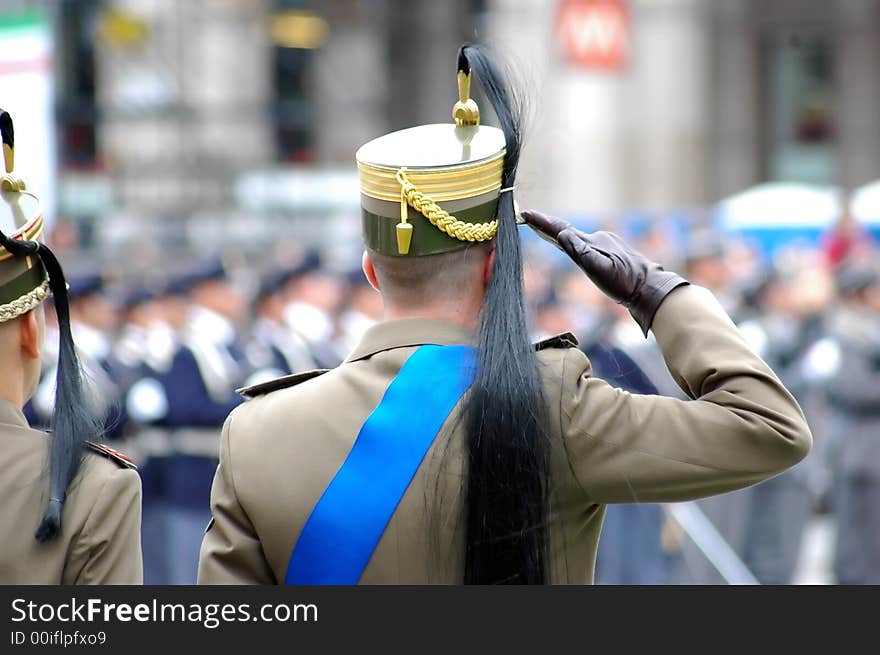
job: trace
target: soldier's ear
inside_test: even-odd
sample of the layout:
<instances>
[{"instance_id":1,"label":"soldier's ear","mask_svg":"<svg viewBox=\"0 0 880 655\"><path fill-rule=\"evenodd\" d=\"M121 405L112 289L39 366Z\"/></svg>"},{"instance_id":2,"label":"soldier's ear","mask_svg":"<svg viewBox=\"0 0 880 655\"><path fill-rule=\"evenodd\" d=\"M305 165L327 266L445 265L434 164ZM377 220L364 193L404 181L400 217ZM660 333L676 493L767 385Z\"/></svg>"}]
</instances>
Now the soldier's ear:
<instances>
[{"instance_id":1,"label":"soldier's ear","mask_svg":"<svg viewBox=\"0 0 880 655\"><path fill-rule=\"evenodd\" d=\"M483 279L484 285L488 286L492 273L495 261L495 255L496 251L494 245L488 250L488 255L485 259L483 270Z\"/></svg>"},{"instance_id":2,"label":"soldier's ear","mask_svg":"<svg viewBox=\"0 0 880 655\"><path fill-rule=\"evenodd\" d=\"M362 257L362 269L370 285L377 291L381 291L377 275L372 261L367 250L365 250Z\"/></svg>"},{"instance_id":3,"label":"soldier's ear","mask_svg":"<svg viewBox=\"0 0 880 655\"><path fill-rule=\"evenodd\" d=\"M37 310L31 310L19 318L19 324L21 347L24 353L31 359L37 359L41 356L42 338L42 331Z\"/></svg>"}]
</instances>

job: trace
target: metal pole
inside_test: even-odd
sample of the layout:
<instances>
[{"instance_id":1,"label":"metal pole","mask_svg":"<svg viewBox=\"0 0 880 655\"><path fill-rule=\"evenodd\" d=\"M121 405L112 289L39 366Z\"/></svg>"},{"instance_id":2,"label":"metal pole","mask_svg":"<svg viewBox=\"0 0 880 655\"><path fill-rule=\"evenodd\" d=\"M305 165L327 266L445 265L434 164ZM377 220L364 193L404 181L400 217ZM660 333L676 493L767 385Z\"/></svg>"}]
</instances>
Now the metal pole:
<instances>
[{"instance_id":1,"label":"metal pole","mask_svg":"<svg viewBox=\"0 0 880 655\"><path fill-rule=\"evenodd\" d=\"M682 529L729 585L759 585L758 581L732 548L717 530L712 522L698 506L695 502L663 504L664 510Z\"/></svg>"}]
</instances>

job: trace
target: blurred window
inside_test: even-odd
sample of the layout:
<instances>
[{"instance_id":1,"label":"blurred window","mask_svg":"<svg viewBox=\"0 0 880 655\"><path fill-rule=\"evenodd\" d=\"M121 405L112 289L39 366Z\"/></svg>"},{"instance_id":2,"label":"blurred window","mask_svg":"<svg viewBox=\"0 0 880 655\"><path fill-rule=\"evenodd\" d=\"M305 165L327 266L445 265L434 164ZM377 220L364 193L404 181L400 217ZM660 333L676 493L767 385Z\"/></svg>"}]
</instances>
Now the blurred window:
<instances>
[{"instance_id":1,"label":"blurred window","mask_svg":"<svg viewBox=\"0 0 880 655\"><path fill-rule=\"evenodd\" d=\"M769 111L765 112L767 143L766 171L768 179L817 183L833 183L835 175L835 165L832 84L833 54L831 38L827 34L782 30L771 35L765 47L766 86Z\"/></svg>"},{"instance_id":2,"label":"blurred window","mask_svg":"<svg viewBox=\"0 0 880 655\"><path fill-rule=\"evenodd\" d=\"M314 159L314 136L313 132L314 108L310 95L309 78L315 51L323 42L329 29L326 21L312 5L319 7L321 3L313 3L301 0L275 0L270 33L273 41L274 87L276 93L274 111L278 160L288 162L308 162Z\"/></svg>"},{"instance_id":3,"label":"blurred window","mask_svg":"<svg viewBox=\"0 0 880 655\"><path fill-rule=\"evenodd\" d=\"M60 164L62 168L91 168L96 162L96 118L94 42L100 8L100 0L63 0L57 4L57 52L54 63L56 72L57 110Z\"/></svg>"}]
</instances>

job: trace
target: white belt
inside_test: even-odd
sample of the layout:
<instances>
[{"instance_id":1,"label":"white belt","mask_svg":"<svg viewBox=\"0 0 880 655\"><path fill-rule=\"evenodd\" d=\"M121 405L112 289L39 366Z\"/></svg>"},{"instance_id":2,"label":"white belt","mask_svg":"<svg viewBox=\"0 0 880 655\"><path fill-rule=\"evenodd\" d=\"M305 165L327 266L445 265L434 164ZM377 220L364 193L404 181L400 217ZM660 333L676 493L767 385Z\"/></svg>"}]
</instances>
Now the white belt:
<instances>
[{"instance_id":1,"label":"white belt","mask_svg":"<svg viewBox=\"0 0 880 655\"><path fill-rule=\"evenodd\" d=\"M184 429L171 431L158 428L147 428L121 440L112 442L111 446L128 456L139 466L143 466L149 459L167 457L180 454L217 459L219 455L221 429Z\"/></svg>"}]
</instances>

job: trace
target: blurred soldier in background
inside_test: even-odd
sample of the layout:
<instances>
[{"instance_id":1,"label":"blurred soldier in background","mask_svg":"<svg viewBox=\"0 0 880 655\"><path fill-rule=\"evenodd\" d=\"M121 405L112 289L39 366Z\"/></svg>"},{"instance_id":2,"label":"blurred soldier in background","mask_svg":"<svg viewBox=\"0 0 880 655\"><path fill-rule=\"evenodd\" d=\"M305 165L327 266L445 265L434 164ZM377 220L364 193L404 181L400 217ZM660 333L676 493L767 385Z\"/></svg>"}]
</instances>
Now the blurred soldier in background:
<instances>
[{"instance_id":1,"label":"blurred soldier in background","mask_svg":"<svg viewBox=\"0 0 880 655\"><path fill-rule=\"evenodd\" d=\"M318 366L322 368L329 368L338 365L345 355L334 342L335 332L334 320L342 301L343 289L339 280L324 270L321 258L317 251L312 250L306 256L303 262L284 275L283 290L285 301L284 317L286 324L308 343L310 351Z\"/></svg>"},{"instance_id":2,"label":"blurred soldier in background","mask_svg":"<svg viewBox=\"0 0 880 655\"><path fill-rule=\"evenodd\" d=\"M168 393L168 409L166 421L173 426L217 426L240 401L235 391L246 379L250 372L242 343L237 331L237 322L243 318L245 305L243 297L227 278L227 272L218 259L205 265L192 273L188 279L190 305L180 337L180 343L169 369L164 376Z\"/></svg>"},{"instance_id":3,"label":"blurred soldier in background","mask_svg":"<svg viewBox=\"0 0 880 655\"><path fill-rule=\"evenodd\" d=\"M103 276L98 273L91 273L71 279L69 289L71 304L71 323L79 354L86 374L95 388L101 401L98 411L105 416L105 435L116 440L123 435L126 419L122 391L124 372L115 357L113 343L119 323L118 307L108 293Z\"/></svg>"},{"instance_id":4,"label":"blurred soldier in background","mask_svg":"<svg viewBox=\"0 0 880 655\"><path fill-rule=\"evenodd\" d=\"M247 348L248 361L255 372L247 379L247 385L257 384L275 378L316 368L316 363L304 338L285 323L285 302L283 290L287 275L279 271L264 278L257 293L253 306L252 339Z\"/></svg>"},{"instance_id":5,"label":"blurred soldier in background","mask_svg":"<svg viewBox=\"0 0 880 655\"><path fill-rule=\"evenodd\" d=\"M151 427L138 433L134 442L146 460L145 519L153 528L145 540L145 556L150 565L147 582L189 584L194 583L200 540L209 517L207 505L219 447L219 429L228 413L242 401L236 393L252 372L237 325L244 315L245 303L241 294L230 282L222 262L216 258L171 280L157 300L155 328L161 353L152 355L152 364L144 365L144 376L131 386L126 403L139 425ZM164 353L172 339L177 345L170 361Z\"/></svg>"},{"instance_id":6,"label":"blurred soldier in background","mask_svg":"<svg viewBox=\"0 0 880 655\"><path fill-rule=\"evenodd\" d=\"M836 362L827 384L830 414L828 423L829 437L833 441L835 481L833 510L837 525L837 539L834 567L838 582L842 584L880 584L880 276L874 263L850 260L836 273L840 302L836 312L831 317L829 334Z\"/></svg>"},{"instance_id":7,"label":"blurred soldier in background","mask_svg":"<svg viewBox=\"0 0 880 655\"><path fill-rule=\"evenodd\" d=\"M190 302L189 295L192 285L192 276L190 272L180 272L170 277L167 283L161 290L156 300L158 307L158 314L161 320L168 328L167 333L172 335L171 340L174 344L172 354L176 352L180 336L188 320Z\"/></svg>"},{"instance_id":8,"label":"blurred soldier in background","mask_svg":"<svg viewBox=\"0 0 880 655\"><path fill-rule=\"evenodd\" d=\"M809 354L823 334L819 311L829 301L827 285L824 290L800 262L788 261L788 268L767 271L763 287L756 293L760 316L740 324L741 332L757 353L761 355L799 402L816 436L818 378L810 369ZM744 563L762 584L791 585L798 564L804 530L816 498L811 478L811 465L818 458L810 458L778 476L740 493L746 500L746 520L740 550Z\"/></svg>"},{"instance_id":9,"label":"blurred soldier in background","mask_svg":"<svg viewBox=\"0 0 880 655\"><path fill-rule=\"evenodd\" d=\"M174 354L174 339L169 337L170 327L165 323L161 307L157 300L157 293L143 286L138 286L128 290L123 299L121 306L121 328L114 346L114 355L117 362L129 371L128 375L136 380L152 372L160 372L168 369ZM132 384L123 384L123 390L129 390Z\"/></svg>"},{"instance_id":10,"label":"blurred soldier in background","mask_svg":"<svg viewBox=\"0 0 880 655\"><path fill-rule=\"evenodd\" d=\"M371 326L381 320L383 309L382 296L370 286L361 268L349 272L346 276L347 287L344 308L338 318L337 349L346 354L355 348L361 337Z\"/></svg>"},{"instance_id":11,"label":"blurred soldier in background","mask_svg":"<svg viewBox=\"0 0 880 655\"><path fill-rule=\"evenodd\" d=\"M142 532L144 564L144 580L146 584L163 584L168 582L170 576L169 569L167 505L165 501L165 479L167 458L170 452L170 441L166 430L154 423L167 414L167 395L159 379L169 371L177 345L174 330L165 322L163 308L159 301L162 296L144 286L135 286L126 293L122 307L123 324L114 351L118 362L124 367L125 375L122 391L125 395L127 448L138 461L143 491Z\"/></svg>"},{"instance_id":12,"label":"blurred soldier in background","mask_svg":"<svg viewBox=\"0 0 880 655\"><path fill-rule=\"evenodd\" d=\"M200 267L188 277L190 307L181 335L181 343L167 372L160 377L167 396L167 413L162 423L172 431L172 452L166 463L166 495L169 503L170 579L173 584L195 584L199 547L203 533L210 517L209 504L210 488L219 452L219 429L226 417L242 400L236 393L251 372L245 354L245 348L237 332L237 322L242 319L245 308L244 298L230 282L219 258Z\"/></svg>"}]
</instances>

